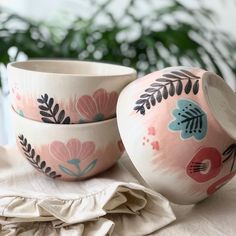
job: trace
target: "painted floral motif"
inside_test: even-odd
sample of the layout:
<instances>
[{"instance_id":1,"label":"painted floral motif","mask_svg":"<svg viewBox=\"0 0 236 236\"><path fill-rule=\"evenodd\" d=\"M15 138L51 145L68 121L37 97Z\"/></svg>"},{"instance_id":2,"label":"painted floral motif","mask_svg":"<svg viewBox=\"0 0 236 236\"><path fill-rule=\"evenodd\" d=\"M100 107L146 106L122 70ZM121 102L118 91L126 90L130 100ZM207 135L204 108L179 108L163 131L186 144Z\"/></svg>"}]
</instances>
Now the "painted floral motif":
<instances>
[{"instance_id":1,"label":"painted floral motif","mask_svg":"<svg viewBox=\"0 0 236 236\"><path fill-rule=\"evenodd\" d=\"M203 139L206 135L207 131L207 116L206 114L200 107L197 103L190 100L185 99L181 99L177 101L177 107L179 108L174 109L173 113L172 113L175 118L176 119L169 124L169 128L173 131L181 131L181 138L183 139L187 139L191 137L193 137L198 140L199 140Z\"/></svg>"},{"instance_id":2,"label":"painted floral motif","mask_svg":"<svg viewBox=\"0 0 236 236\"><path fill-rule=\"evenodd\" d=\"M148 130L148 135L150 135L155 136L156 134L156 132L155 127L149 127Z\"/></svg>"},{"instance_id":3,"label":"painted floral motif","mask_svg":"<svg viewBox=\"0 0 236 236\"><path fill-rule=\"evenodd\" d=\"M95 146L94 142L89 141L81 143L80 140L76 139L70 139L66 144L62 142L58 141L54 141L54 142L50 144L50 151L53 157L54 158L60 161L65 162L66 162L71 165L76 169L76 172L62 165L59 165L59 168L66 174L70 176L76 177L78 178L84 176L92 170L95 166L97 162L97 160L96 159L87 164L85 168L82 171L81 166L81 164L85 162L86 163L88 158L93 154L95 150Z\"/></svg>"},{"instance_id":4,"label":"painted floral motif","mask_svg":"<svg viewBox=\"0 0 236 236\"><path fill-rule=\"evenodd\" d=\"M159 142L158 141L155 141L151 142L151 143L153 151L154 150L158 151L159 149Z\"/></svg>"},{"instance_id":5,"label":"painted floral motif","mask_svg":"<svg viewBox=\"0 0 236 236\"><path fill-rule=\"evenodd\" d=\"M214 183L208 187L207 192L208 195L211 195L220 188L228 182L235 176L236 172L236 171L234 171L229 174L225 176L218 180Z\"/></svg>"},{"instance_id":6,"label":"painted floral motif","mask_svg":"<svg viewBox=\"0 0 236 236\"><path fill-rule=\"evenodd\" d=\"M155 151L159 151L159 149L160 149L158 140L156 138L156 131L155 127L152 126L148 128L147 131L147 137L145 136L144 135L142 145L145 146L147 144L151 146L153 148L151 149Z\"/></svg>"},{"instance_id":7,"label":"painted floral motif","mask_svg":"<svg viewBox=\"0 0 236 236\"><path fill-rule=\"evenodd\" d=\"M118 97L118 94L115 92L108 93L105 89L98 89L92 96L86 95L83 96L79 98L76 105L79 112L82 116L86 122L96 121L100 121L105 119L111 117L112 114L115 114L116 105Z\"/></svg>"},{"instance_id":8,"label":"painted floral motif","mask_svg":"<svg viewBox=\"0 0 236 236\"><path fill-rule=\"evenodd\" d=\"M211 147L207 147L201 149L196 153L187 167L187 173L191 178L200 183L208 181L211 179L215 177L219 174L222 167L222 160L220 152L216 149Z\"/></svg>"},{"instance_id":9,"label":"painted floral motif","mask_svg":"<svg viewBox=\"0 0 236 236\"><path fill-rule=\"evenodd\" d=\"M118 98L118 94L114 91L109 93L104 89L98 89L92 96L88 95L84 95L78 98L74 96L69 99L70 100L60 101L50 96L46 93L37 97L32 96L34 95L26 96L22 96L18 90L15 86L11 91L13 98L13 107L16 112L20 115L32 119L42 121L46 123L66 124L79 123L91 122L96 121L101 121L112 117L115 113L116 109L116 105Z\"/></svg>"}]
</instances>

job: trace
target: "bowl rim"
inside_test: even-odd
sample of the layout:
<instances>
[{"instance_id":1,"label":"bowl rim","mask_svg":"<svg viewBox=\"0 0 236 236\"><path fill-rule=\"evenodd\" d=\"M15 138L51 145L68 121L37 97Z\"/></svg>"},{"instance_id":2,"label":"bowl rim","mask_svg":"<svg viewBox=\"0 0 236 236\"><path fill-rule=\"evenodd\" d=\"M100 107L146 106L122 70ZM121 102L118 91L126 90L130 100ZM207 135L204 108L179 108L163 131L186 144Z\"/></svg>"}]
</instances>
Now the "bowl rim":
<instances>
[{"instance_id":1,"label":"bowl rim","mask_svg":"<svg viewBox=\"0 0 236 236\"><path fill-rule=\"evenodd\" d=\"M62 59L28 59L30 60L18 61L12 62L7 64L7 69L18 70L18 71L34 73L50 76L58 76L58 77L62 76L79 77L94 78L98 78L105 77L103 78L112 77L120 77L133 76L137 77L137 71L133 68L122 65L105 62L89 61L84 60ZM56 63L71 63L86 64L106 66L119 68L121 70L126 71L124 72L119 74L119 73L101 75L89 74L69 73L50 72L46 71L39 71L32 69L17 67L20 65L24 65L32 63L43 63L41 62Z\"/></svg>"},{"instance_id":2,"label":"bowl rim","mask_svg":"<svg viewBox=\"0 0 236 236\"><path fill-rule=\"evenodd\" d=\"M236 137L234 133L234 132L225 128L222 122L222 119L218 117L213 107L214 107L208 94L208 83L207 83L210 76L212 76L219 81L224 89L225 90L231 91L234 92L232 88L228 85L224 79L218 75L212 72L206 71L202 76L202 85L203 95L206 103L215 120L221 128L227 135L233 139L235 139ZM223 91L222 89L221 91Z\"/></svg>"},{"instance_id":3,"label":"bowl rim","mask_svg":"<svg viewBox=\"0 0 236 236\"><path fill-rule=\"evenodd\" d=\"M106 120L95 122L86 123L72 124L63 124L47 123L34 120L24 117L20 115L16 112L12 106L11 106L10 110L13 116L16 117L17 120L21 120L21 121L29 123L35 126L40 125L46 126L49 128L53 127L56 128L65 128L69 129L86 128L90 128L105 125L105 126L113 123L117 123L117 117L114 117Z\"/></svg>"}]
</instances>

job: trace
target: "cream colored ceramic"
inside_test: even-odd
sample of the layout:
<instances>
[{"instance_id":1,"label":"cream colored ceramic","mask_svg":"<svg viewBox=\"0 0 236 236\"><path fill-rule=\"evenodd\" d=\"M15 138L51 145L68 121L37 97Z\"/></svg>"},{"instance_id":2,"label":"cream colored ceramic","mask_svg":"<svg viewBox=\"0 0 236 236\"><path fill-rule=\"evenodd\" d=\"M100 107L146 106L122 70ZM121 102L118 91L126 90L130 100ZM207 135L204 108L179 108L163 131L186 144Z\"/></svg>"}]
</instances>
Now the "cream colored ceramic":
<instances>
[{"instance_id":1,"label":"cream colored ceramic","mask_svg":"<svg viewBox=\"0 0 236 236\"><path fill-rule=\"evenodd\" d=\"M39 122L24 118L12 110L13 119L15 127L16 140L18 148L28 161L39 171L50 177L63 180L68 180L70 181L84 179L95 175L104 171L116 163L116 162L121 156L124 150L118 130L116 118L104 121L87 124L64 125L58 124L50 124Z\"/></svg>"},{"instance_id":2,"label":"cream colored ceramic","mask_svg":"<svg viewBox=\"0 0 236 236\"><path fill-rule=\"evenodd\" d=\"M115 116L116 104L120 92L125 86L136 78L136 71L131 68L109 64L92 62L63 60L29 60L29 61L9 63L8 68L8 75L11 89L12 105L17 113L25 117L35 120L42 121L48 123L59 123L63 124L78 123L85 123L104 120Z\"/></svg>"},{"instance_id":3,"label":"cream colored ceramic","mask_svg":"<svg viewBox=\"0 0 236 236\"><path fill-rule=\"evenodd\" d=\"M236 100L236 96L222 78L214 74L197 68L179 67L171 67L150 74L131 83L122 92L118 100L117 112L118 126L125 147L132 161L142 176L150 186L174 202L182 204L190 204L198 202L209 196L234 176L236 172Z\"/></svg>"}]
</instances>

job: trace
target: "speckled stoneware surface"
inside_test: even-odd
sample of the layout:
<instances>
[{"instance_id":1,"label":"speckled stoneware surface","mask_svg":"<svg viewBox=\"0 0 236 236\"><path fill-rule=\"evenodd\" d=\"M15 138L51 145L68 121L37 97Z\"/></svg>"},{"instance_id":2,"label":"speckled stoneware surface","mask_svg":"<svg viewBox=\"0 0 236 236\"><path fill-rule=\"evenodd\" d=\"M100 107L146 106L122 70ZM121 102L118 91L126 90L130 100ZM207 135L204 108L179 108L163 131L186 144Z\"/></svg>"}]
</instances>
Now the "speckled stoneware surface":
<instances>
[{"instance_id":1,"label":"speckled stoneware surface","mask_svg":"<svg viewBox=\"0 0 236 236\"><path fill-rule=\"evenodd\" d=\"M172 201L181 204L190 204L198 202L211 195L220 187L231 179L236 174L236 153L235 132L236 108L236 98L234 93L220 77L214 74L197 68L181 67L171 67L150 74L131 83L122 92L118 100L117 113L119 131L125 147L133 163L142 176L149 185Z\"/></svg>"}]
</instances>

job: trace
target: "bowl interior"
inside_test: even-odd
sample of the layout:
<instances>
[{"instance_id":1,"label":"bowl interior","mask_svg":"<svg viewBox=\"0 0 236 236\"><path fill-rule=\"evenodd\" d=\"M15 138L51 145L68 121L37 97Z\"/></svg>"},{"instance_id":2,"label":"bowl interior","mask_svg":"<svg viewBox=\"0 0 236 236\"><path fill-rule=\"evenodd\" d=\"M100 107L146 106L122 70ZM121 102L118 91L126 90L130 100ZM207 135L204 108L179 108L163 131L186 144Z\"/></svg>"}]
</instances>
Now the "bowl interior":
<instances>
[{"instance_id":1,"label":"bowl interior","mask_svg":"<svg viewBox=\"0 0 236 236\"><path fill-rule=\"evenodd\" d=\"M205 97L206 100L215 118L219 123L224 130L234 139L236 139L236 95L233 91L226 83L222 78L212 73L208 72L203 75L203 89Z\"/></svg>"},{"instance_id":2,"label":"bowl interior","mask_svg":"<svg viewBox=\"0 0 236 236\"><path fill-rule=\"evenodd\" d=\"M21 62L16 62L9 64L14 68L31 71L38 72L60 74L80 75L87 76L108 76L129 75L137 72L133 69L128 67L110 64L94 62L79 61L67 60L29 60Z\"/></svg>"}]
</instances>

